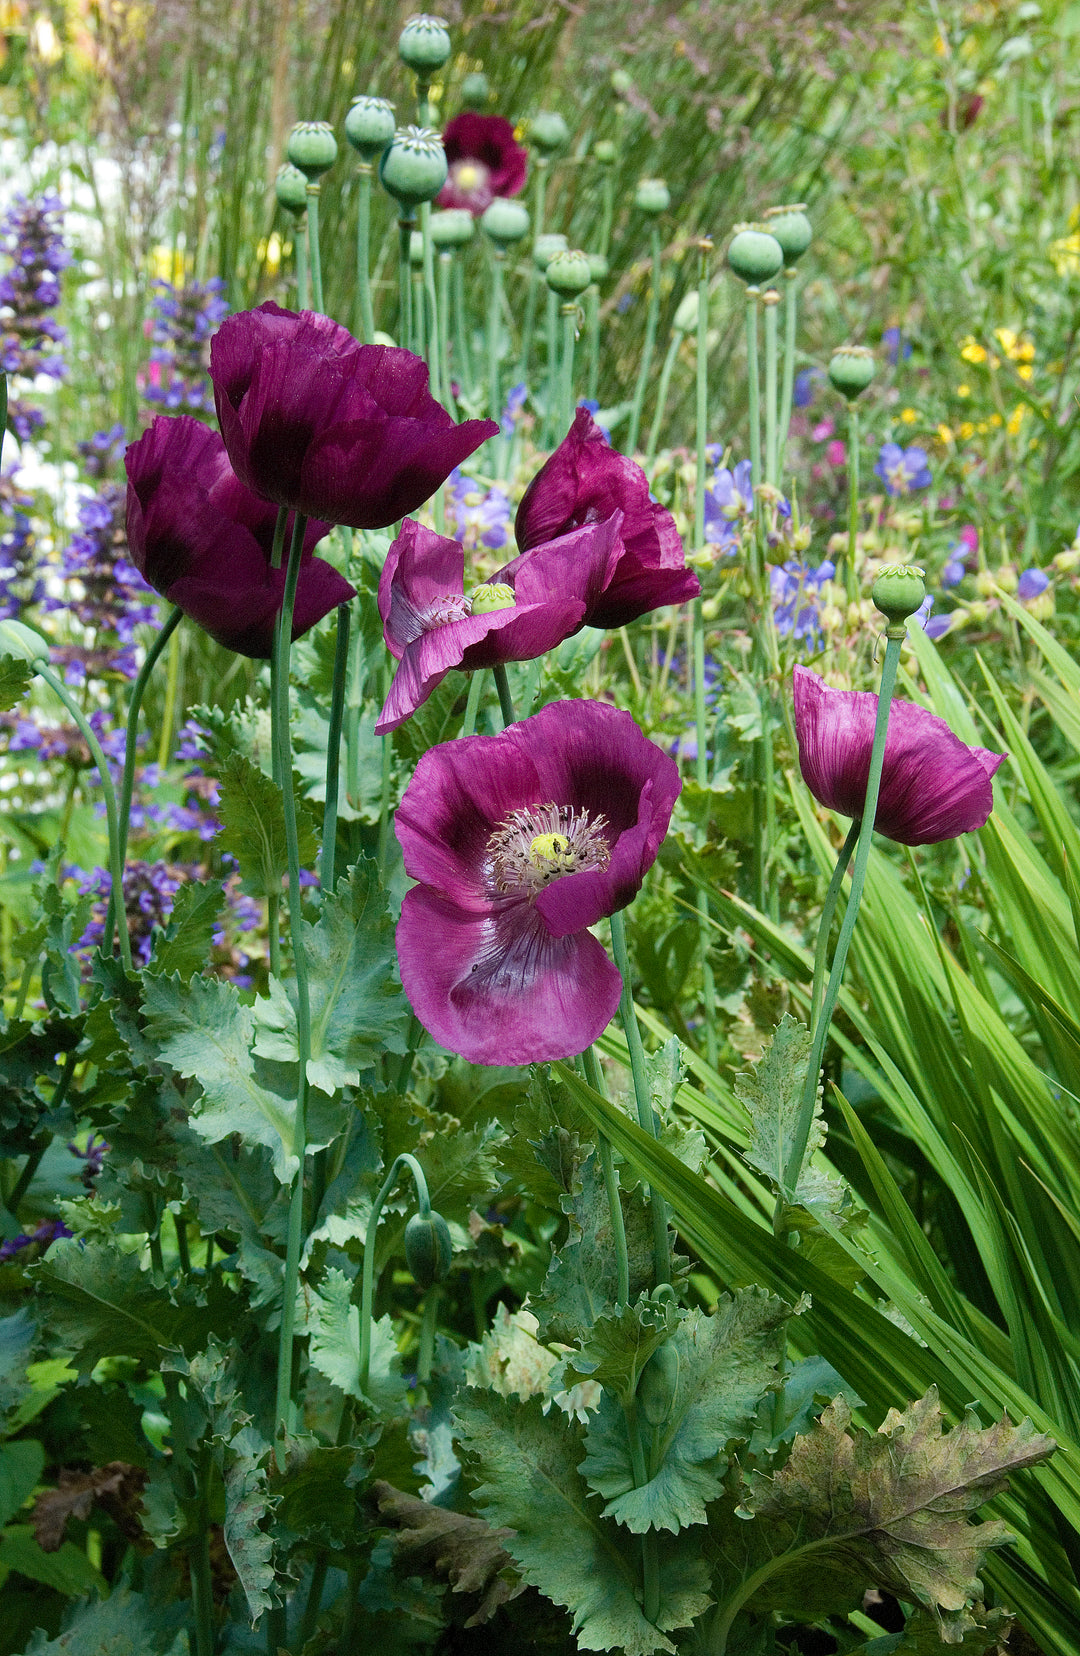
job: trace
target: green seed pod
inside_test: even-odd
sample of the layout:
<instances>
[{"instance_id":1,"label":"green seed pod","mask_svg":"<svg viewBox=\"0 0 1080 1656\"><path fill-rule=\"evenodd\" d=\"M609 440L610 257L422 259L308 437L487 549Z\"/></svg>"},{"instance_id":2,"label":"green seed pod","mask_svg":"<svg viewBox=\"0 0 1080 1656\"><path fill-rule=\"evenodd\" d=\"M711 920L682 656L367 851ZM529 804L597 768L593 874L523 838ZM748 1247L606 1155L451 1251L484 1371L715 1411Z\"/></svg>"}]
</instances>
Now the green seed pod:
<instances>
[{"instance_id":1,"label":"green seed pod","mask_svg":"<svg viewBox=\"0 0 1080 1656\"><path fill-rule=\"evenodd\" d=\"M885 567L873 582L870 595L876 607L893 624L901 623L908 617L918 611L925 599L924 571L916 566L899 564Z\"/></svg>"},{"instance_id":2,"label":"green seed pod","mask_svg":"<svg viewBox=\"0 0 1080 1656\"><path fill-rule=\"evenodd\" d=\"M593 146L592 153L594 160L599 164L606 167L614 164L617 157L616 147L613 141L602 139L596 141Z\"/></svg>"},{"instance_id":3,"label":"green seed pod","mask_svg":"<svg viewBox=\"0 0 1080 1656\"><path fill-rule=\"evenodd\" d=\"M466 245L472 238L474 231L474 222L471 214L465 209L447 209L432 214L430 227L433 244L441 249Z\"/></svg>"},{"instance_id":4,"label":"green seed pod","mask_svg":"<svg viewBox=\"0 0 1080 1656\"><path fill-rule=\"evenodd\" d=\"M396 124L393 104L381 97L360 96L353 99L345 119L344 128L347 139L364 161L370 163L376 160L394 139Z\"/></svg>"},{"instance_id":5,"label":"green seed pod","mask_svg":"<svg viewBox=\"0 0 1080 1656\"><path fill-rule=\"evenodd\" d=\"M597 253L591 253L587 255L589 263L592 281L597 284L606 280L609 273L609 262L604 255Z\"/></svg>"},{"instance_id":6,"label":"green seed pod","mask_svg":"<svg viewBox=\"0 0 1080 1656\"><path fill-rule=\"evenodd\" d=\"M876 365L872 352L864 347L846 345L835 350L829 362L828 375L832 386L846 397L849 402L853 401L871 384L876 372Z\"/></svg>"},{"instance_id":7,"label":"green seed pod","mask_svg":"<svg viewBox=\"0 0 1080 1656\"><path fill-rule=\"evenodd\" d=\"M535 239L532 252L533 261L537 269L543 274L554 255L568 250L568 238L562 233L553 232L543 234Z\"/></svg>"},{"instance_id":8,"label":"green seed pod","mask_svg":"<svg viewBox=\"0 0 1080 1656\"><path fill-rule=\"evenodd\" d=\"M670 208L670 192L664 180L655 178L646 178L639 181L635 191L634 204L638 210L652 217L659 216Z\"/></svg>"},{"instance_id":9,"label":"green seed pod","mask_svg":"<svg viewBox=\"0 0 1080 1656\"><path fill-rule=\"evenodd\" d=\"M415 1213L406 1224L404 1240L405 1257L409 1270L419 1287L426 1289L445 1279L450 1269L452 1258L452 1242L447 1222L438 1212L432 1209L427 1219Z\"/></svg>"},{"instance_id":10,"label":"green seed pod","mask_svg":"<svg viewBox=\"0 0 1080 1656\"><path fill-rule=\"evenodd\" d=\"M529 138L539 155L545 159L553 155L566 146L570 137L569 129L563 116L556 112L540 112L529 122Z\"/></svg>"},{"instance_id":11,"label":"green seed pod","mask_svg":"<svg viewBox=\"0 0 1080 1656\"><path fill-rule=\"evenodd\" d=\"M510 608L517 607L513 588L508 583L483 583L475 588L471 598L471 611L473 615L482 615Z\"/></svg>"},{"instance_id":12,"label":"green seed pod","mask_svg":"<svg viewBox=\"0 0 1080 1656\"><path fill-rule=\"evenodd\" d=\"M784 254L785 267L791 268L807 250L812 239L812 228L803 204L773 207L763 215L767 231L774 236L780 244Z\"/></svg>"},{"instance_id":13,"label":"green seed pod","mask_svg":"<svg viewBox=\"0 0 1080 1656\"><path fill-rule=\"evenodd\" d=\"M482 229L500 251L520 241L528 233L530 222L528 210L519 202L506 198L496 197L482 215L480 222Z\"/></svg>"},{"instance_id":14,"label":"green seed pod","mask_svg":"<svg viewBox=\"0 0 1080 1656\"><path fill-rule=\"evenodd\" d=\"M383 154L379 169L380 180L387 191L404 206L414 206L434 198L445 183L448 173L446 154L439 133L411 125L397 131L392 142Z\"/></svg>"},{"instance_id":15,"label":"green seed pod","mask_svg":"<svg viewBox=\"0 0 1080 1656\"><path fill-rule=\"evenodd\" d=\"M423 14L408 19L399 38L398 56L423 81L446 63L452 51L452 41L446 25L440 18Z\"/></svg>"},{"instance_id":16,"label":"green seed pod","mask_svg":"<svg viewBox=\"0 0 1080 1656\"><path fill-rule=\"evenodd\" d=\"M548 286L560 296L569 299L581 295L593 280L588 255L576 249L555 253L547 265L545 275Z\"/></svg>"},{"instance_id":17,"label":"green seed pod","mask_svg":"<svg viewBox=\"0 0 1080 1656\"><path fill-rule=\"evenodd\" d=\"M290 163L286 163L279 168L275 182L276 199L281 206L298 218L306 211L308 202L307 193L307 181L304 174L296 167Z\"/></svg>"},{"instance_id":18,"label":"green seed pod","mask_svg":"<svg viewBox=\"0 0 1080 1656\"><path fill-rule=\"evenodd\" d=\"M653 1427L661 1427L668 1419L675 1401L679 1380L680 1362L678 1352L672 1344L666 1343L655 1351L639 1377L636 1397L646 1421Z\"/></svg>"},{"instance_id":19,"label":"green seed pod","mask_svg":"<svg viewBox=\"0 0 1080 1656\"><path fill-rule=\"evenodd\" d=\"M299 122L293 128L288 139L287 154L289 162L303 172L308 180L314 182L332 166L337 156L337 145L331 125L326 122Z\"/></svg>"},{"instance_id":20,"label":"green seed pod","mask_svg":"<svg viewBox=\"0 0 1080 1656\"><path fill-rule=\"evenodd\" d=\"M610 79L612 90L616 98L621 100L626 98L633 85L633 79L627 71L621 69L617 69L612 72Z\"/></svg>"},{"instance_id":21,"label":"green seed pod","mask_svg":"<svg viewBox=\"0 0 1080 1656\"><path fill-rule=\"evenodd\" d=\"M783 266L784 254L780 243L772 234L755 227L746 226L737 232L728 248L727 261L734 274L749 285L757 286L774 278Z\"/></svg>"},{"instance_id":22,"label":"green seed pod","mask_svg":"<svg viewBox=\"0 0 1080 1656\"><path fill-rule=\"evenodd\" d=\"M490 84L487 76L481 71L475 71L466 76L461 86L460 96L463 109L480 111L490 102Z\"/></svg>"}]
</instances>

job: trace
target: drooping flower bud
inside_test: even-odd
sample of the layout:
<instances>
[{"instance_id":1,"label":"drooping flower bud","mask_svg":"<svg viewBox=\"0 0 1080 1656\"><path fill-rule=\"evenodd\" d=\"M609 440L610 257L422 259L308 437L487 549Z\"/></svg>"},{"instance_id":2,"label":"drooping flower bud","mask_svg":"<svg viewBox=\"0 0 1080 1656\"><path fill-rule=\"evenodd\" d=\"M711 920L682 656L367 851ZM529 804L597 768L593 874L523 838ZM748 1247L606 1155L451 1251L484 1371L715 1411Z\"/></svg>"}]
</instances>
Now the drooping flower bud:
<instances>
[{"instance_id":1,"label":"drooping flower bud","mask_svg":"<svg viewBox=\"0 0 1080 1656\"><path fill-rule=\"evenodd\" d=\"M276 199L281 206L298 218L308 209L307 181L300 169L290 163L285 163L279 168L275 182Z\"/></svg>"},{"instance_id":2,"label":"drooping flower bud","mask_svg":"<svg viewBox=\"0 0 1080 1656\"><path fill-rule=\"evenodd\" d=\"M577 297L591 284L592 274L588 257L584 252L577 250L566 250L555 254L547 264L545 275L548 286L556 293L566 299Z\"/></svg>"},{"instance_id":3,"label":"drooping flower bud","mask_svg":"<svg viewBox=\"0 0 1080 1656\"><path fill-rule=\"evenodd\" d=\"M472 214L465 208L451 208L434 213L431 218L430 229L433 244L441 249L466 245L472 238L474 231L474 222Z\"/></svg>"},{"instance_id":4,"label":"drooping flower bud","mask_svg":"<svg viewBox=\"0 0 1080 1656\"><path fill-rule=\"evenodd\" d=\"M834 351L829 363L828 372L830 383L850 401L854 401L871 383L876 373L876 365L872 352L864 347L845 345Z\"/></svg>"},{"instance_id":5,"label":"drooping flower bud","mask_svg":"<svg viewBox=\"0 0 1080 1656\"><path fill-rule=\"evenodd\" d=\"M636 1394L636 1398L646 1421L653 1427L660 1427L669 1419L678 1388L680 1361L677 1349L671 1343L665 1343L654 1352L639 1377Z\"/></svg>"},{"instance_id":6,"label":"drooping flower bud","mask_svg":"<svg viewBox=\"0 0 1080 1656\"><path fill-rule=\"evenodd\" d=\"M421 79L425 79L447 62L452 50L451 36L443 19L420 13L407 21L399 38L398 53L400 60Z\"/></svg>"},{"instance_id":7,"label":"drooping flower bud","mask_svg":"<svg viewBox=\"0 0 1080 1656\"><path fill-rule=\"evenodd\" d=\"M293 128L288 139L287 154L289 162L300 170L310 182L314 182L332 166L337 156L337 145L331 125L325 121L313 122L298 122Z\"/></svg>"},{"instance_id":8,"label":"drooping flower bud","mask_svg":"<svg viewBox=\"0 0 1080 1656\"><path fill-rule=\"evenodd\" d=\"M462 83L460 92L462 107L468 110L482 111L490 99L490 85L487 75L481 71L474 71L467 75Z\"/></svg>"},{"instance_id":9,"label":"drooping flower bud","mask_svg":"<svg viewBox=\"0 0 1080 1656\"><path fill-rule=\"evenodd\" d=\"M496 582L479 584L471 596L471 611L473 615L482 615L516 607L516 600L513 588L507 583Z\"/></svg>"},{"instance_id":10,"label":"drooping flower bud","mask_svg":"<svg viewBox=\"0 0 1080 1656\"><path fill-rule=\"evenodd\" d=\"M380 163L379 175L384 188L403 205L411 207L433 199L445 183L448 175L448 163L440 135L432 130L411 125L396 132Z\"/></svg>"},{"instance_id":11,"label":"drooping flower bud","mask_svg":"<svg viewBox=\"0 0 1080 1656\"><path fill-rule=\"evenodd\" d=\"M764 214L764 222L768 231L780 244L783 251L785 266L791 268L807 250L812 239L812 228L803 204L772 207Z\"/></svg>"},{"instance_id":12,"label":"drooping flower bud","mask_svg":"<svg viewBox=\"0 0 1080 1656\"><path fill-rule=\"evenodd\" d=\"M545 272L550 261L556 254L566 251L569 245L567 236L556 231L538 236L533 244L532 255L534 265L541 273Z\"/></svg>"},{"instance_id":13,"label":"drooping flower bud","mask_svg":"<svg viewBox=\"0 0 1080 1656\"><path fill-rule=\"evenodd\" d=\"M384 98L364 95L353 99L345 119L344 128L347 139L364 161L370 163L376 160L393 140L396 128L394 105Z\"/></svg>"},{"instance_id":14,"label":"drooping flower bud","mask_svg":"<svg viewBox=\"0 0 1080 1656\"><path fill-rule=\"evenodd\" d=\"M518 201L496 197L480 218L481 227L500 251L520 241L528 232L530 221L528 210Z\"/></svg>"},{"instance_id":15,"label":"drooping flower bud","mask_svg":"<svg viewBox=\"0 0 1080 1656\"><path fill-rule=\"evenodd\" d=\"M640 211L651 217L655 217L667 211L670 206L670 192L664 180L657 178L646 178L640 180L635 190L634 205Z\"/></svg>"},{"instance_id":16,"label":"drooping flower bud","mask_svg":"<svg viewBox=\"0 0 1080 1656\"><path fill-rule=\"evenodd\" d=\"M566 122L561 114L551 111L541 111L534 116L529 123L529 139L541 158L548 159L566 146L569 141L570 133Z\"/></svg>"},{"instance_id":17,"label":"drooping flower bud","mask_svg":"<svg viewBox=\"0 0 1080 1656\"><path fill-rule=\"evenodd\" d=\"M749 226L738 230L727 251L727 262L734 274L749 285L756 286L769 281L778 274L784 263L784 253L779 241L771 234L759 228Z\"/></svg>"},{"instance_id":18,"label":"drooping flower bud","mask_svg":"<svg viewBox=\"0 0 1080 1656\"><path fill-rule=\"evenodd\" d=\"M452 1260L452 1240L446 1220L434 1209L426 1218L417 1213L412 1216L406 1226L404 1240L406 1263L417 1285L426 1289L443 1280L449 1272Z\"/></svg>"},{"instance_id":19,"label":"drooping flower bud","mask_svg":"<svg viewBox=\"0 0 1080 1656\"><path fill-rule=\"evenodd\" d=\"M871 589L871 596L876 607L893 624L899 624L918 611L925 599L924 571L916 566L898 564L886 566L876 578Z\"/></svg>"}]
</instances>

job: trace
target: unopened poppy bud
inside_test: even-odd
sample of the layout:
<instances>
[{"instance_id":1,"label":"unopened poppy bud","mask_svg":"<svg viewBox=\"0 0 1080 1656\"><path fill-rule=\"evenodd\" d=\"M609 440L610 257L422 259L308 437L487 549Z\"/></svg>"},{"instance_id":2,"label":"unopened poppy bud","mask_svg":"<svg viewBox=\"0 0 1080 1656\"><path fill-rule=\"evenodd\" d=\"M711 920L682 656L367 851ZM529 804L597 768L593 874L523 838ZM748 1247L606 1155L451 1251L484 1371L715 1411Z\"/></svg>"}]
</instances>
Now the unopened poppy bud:
<instances>
[{"instance_id":1,"label":"unopened poppy bud","mask_svg":"<svg viewBox=\"0 0 1080 1656\"><path fill-rule=\"evenodd\" d=\"M297 167L290 163L285 163L278 171L275 181L275 191L277 203L298 218L306 211L308 203L306 177Z\"/></svg>"},{"instance_id":2,"label":"unopened poppy bud","mask_svg":"<svg viewBox=\"0 0 1080 1656\"><path fill-rule=\"evenodd\" d=\"M670 208L670 192L664 180L656 178L647 178L639 181L635 191L634 204L638 210L652 217L659 216Z\"/></svg>"},{"instance_id":3,"label":"unopened poppy bud","mask_svg":"<svg viewBox=\"0 0 1080 1656\"><path fill-rule=\"evenodd\" d=\"M546 159L563 149L569 141L570 135L568 126L562 115L556 112L544 111L534 116L529 124L529 138L540 157Z\"/></svg>"},{"instance_id":4,"label":"unopened poppy bud","mask_svg":"<svg viewBox=\"0 0 1080 1656\"><path fill-rule=\"evenodd\" d=\"M719 614L720 610L720 603L718 598L710 598L702 601L701 611L703 619L707 621L715 620Z\"/></svg>"},{"instance_id":5,"label":"unopened poppy bud","mask_svg":"<svg viewBox=\"0 0 1080 1656\"><path fill-rule=\"evenodd\" d=\"M812 238L812 228L803 204L774 207L767 210L764 216L764 222L769 233L775 237L783 250L785 267L792 267L808 248Z\"/></svg>"},{"instance_id":6,"label":"unopened poppy bud","mask_svg":"<svg viewBox=\"0 0 1080 1656\"><path fill-rule=\"evenodd\" d=\"M393 140L396 128L394 105L384 98L364 95L353 99L344 122L345 134L350 144L366 162L370 163L377 159Z\"/></svg>"},{"instance_id":7,"label":"unopened poppy bud","mask_svg":"<svg viewBox=\"0 0 1080 1656\"><path fill-rule=\"evenodd\" d=\"M451 37L442 19L424 13L408 19L399 38L398 57L422 79L445 64L452 51Z\"/></svg>"},{"instance_id":8,"label":"unopened poppy bud","mask_svg":"<svg viewBox=\"0 0 1080 1656\"><path fill-rule=\"evenodd\" d=\"M379 170L380 179L385 189L404 206L414 206L433 199L445 183L448 175L448 163L440 135L432 130L411 125L397 131L392 142L383 154Z\"/></svg>"},{"instance_id":9,"label":"unopened poppy bud","mask_svg":"<svg viewBox=\"0 0 1080 1656\"><path fill-rule=\"evenodd\" d=\"M474 226L473 216L466 208L451 208L431 214L430 230L433 243L437 248L448 248L465 245L473 238Z\"/></svg>"},{"instance_id":10,"label":"unopened poppy bud","mask_svg":"<svg viewBox=\"0 0 1080 1656\"><path fill-rule=\"evenodd\" d=\"M609 262L603 254L591 253L587 255L593 284L605 281L609 273Z\"/></svg>"},{"instance_id":11,"label":"unopened poppy bud","mask_svg":"<svg viewBox=\"0 0 1080 1656\"><path fill-rule=\"evenodd\" d=\"M594 143L592 151L593 157L598 164L606 167L614 164L617 155L616 146L611 140L601 139Z\"/></svg>"},{"instance_id":12,"label":"unopened poppy bud","mask_svg":"<svg viewBox=\"0 0 1080 1656\"><path fill-rule=\"evenodd\" d=\"M727 251L727 262L734 274L749 285L759 285L770 280L777 275L784 263L783 249L775 237L761 229L746 226L735 235Z\"/></svg>"},{"instance_id":13,"label":"unopened poppy bud","mask_svg":"<svg viewBox=\"0 0 1080 1656\"><path fill-rule=\"evenodd\" d=\"M513 588L507 583L481 583L476 587L471 597L471 611L473 615L482 615L516 607L516 601Z\"/></svg>"},{"instance_id":14,"label":"unopened poppy bud","mask_svg":"<svg viewBox=\"0 0 1080 1656\"><path fill-rule=\"evenodd\" d=\"M452 1241L446 1220L436 1210L431 1210L426 1218L418 1214L412 1216L406 1226L404 1240L406 1263L417 1285L426 1289L443 1280L449 1272L452 1260Z\"/></svg>"},{"instance_id":15,"label":"unopened poppy bud","mask_svg":"<svg viewBox=\"0 0 1080 1656\"><path fill-rule=\"evenodd\" d=\"M887 566L878 576L871 587L871 596L876 607L892 623L900 623L920 609L925 599L924 571L916 566L899 564Z\"/></svg>"},{"instance_id":16,"label":"unopened poppy bud","mask_svg":"<svg viewBox=\"0 0 1080 1656\"><path fill-rule=\"evenodd\" d=\"M520 241L528 232L530 221L528 210L521 203L505 198L495 198L480 218L481 227L500 251Z\"/></svg>"},{"instance_id":17,"label":"unopened poppy bud","mask_svg":"<svg viewBox=\"0 0 1080 1656\"><path fill-rule=\"evenodd\" d=\"M651 1427L661 1427L669 1418L677 1395L680 1367L678 1351L672 1344L666 1343L655 1351L643 1370L638 1381L636 1397L645 1419Z\"/></svg>"},{"instance_id":18,"label":"unopened poppy bud","mask_svg":"<svg viewBox=\"0 0 1080 1656\"><path fill-rule=\"evenodd\" d=\"M622 69L617 69L612 72L610 79L611 88L617 99L625 99L633 85L633 80L629 73Z\"/></svg>"},{"instance_id":19,"label":"unopened poppy bud","mask_svg":"<svg viewBox=\"0 0 1080 1656\"><path fill-rule=\"evenodd\" d=\"M699 296L696 289L686 294L675 312L674 325L675 330L686 333L697 328Z\"/></svg>"},{"instance_id":20,"label":"unopened poppy bud","mask_svg":"<svg viewBox=\"0 0 1080 1656\"><path fill-rule=\"evenodd\" d=\"M27 625L16 620L8 619L0 621L0 654L4 654L29 662L39 659L49 660L49 643L43 636Z\"/></svg>"},{"instance_id":21,"label":"unopened poppy bud","mask_svg":"<svg viewBox=\"0 0 1080 1656\"><path fill-rule=\"evenodd\" d=\"M288 140L287 153L289 162L300 170L310 182L314 182L332 166L337 156L337 145L331 125L326 122L300 122L293 127Z\"/></svg>"},{"instance_id":22,"label":"unopened poppy bud","mask_svg":"<svg viewBox=\"0 0 1080 1656\"><path fill-rule=\"evenodd\" d=\"M1008 593L1016 592L1021 580L1014 564L1007 564L1000 567L997 572L997 584L999 588ZM1040 570L1037 575L1041 578L1041 583L1038 587L1035 595L1044 589L1047 581ZM1030 579L1026 584L1030 587L1032 583Z\"/></svg>"},{"instance_id":23,"label":"unopened poppy bud","mask_svg":"<svg viewBox=\"0 0 1080 1656\"><path fill-rule=\"evenodd\" d=\"M876 365L872 352L864 347L845 345L834 351L828 365L828 375L831 385L849 401L853 401L871 384L876 372Z\"/></svg>"},{"instance_id":24,"label":"unopened poppy bud","mask_svg":"<svg viewBox=\"0 0 1080 1656\"><path fill-rule=\"evenodd\" d=\"M791 538L793 549L800 552L804 552L809 548L812 538L812 530L810 525L804 524L794 531Z\"/></svg>"},{"instance_id":25,"label":"unopened poppy bud","mask_svg":"<svg viewBox=\"0 0 1080 1656\"><path fill-rule=\"evenodd\" d=\"M533 261L538 271L545 272L550 261L556 254L566 251L569 245L567 237L563 233L553 232L543 234L537 237L534 243L532 253Z\"/></svg>"},{"instance_id":26,"label":"unopened poppy bud","mask_svg":"<svg viewBox=\"0 0 1080 1656\"><path fill-rule=\"evenodd\" d=\"M476 111L482 110L490 100L490 85L487 75L481 71L475 71L467 75L462 83L460 96L463 108Z\"/></svg>"},{"instance_id":27,"label":"unopened poppy bud","mask_svg":"<svg viewBox=\"0 0 1080 1656\"><path fill-rule=\"evenodd\" d=\"M576 250L567 250L555 254L548 264L545 273L547 284L555 292L567 299L581 295L590 284L593 278L586 253Z\"/></svg>"}]
</instances>

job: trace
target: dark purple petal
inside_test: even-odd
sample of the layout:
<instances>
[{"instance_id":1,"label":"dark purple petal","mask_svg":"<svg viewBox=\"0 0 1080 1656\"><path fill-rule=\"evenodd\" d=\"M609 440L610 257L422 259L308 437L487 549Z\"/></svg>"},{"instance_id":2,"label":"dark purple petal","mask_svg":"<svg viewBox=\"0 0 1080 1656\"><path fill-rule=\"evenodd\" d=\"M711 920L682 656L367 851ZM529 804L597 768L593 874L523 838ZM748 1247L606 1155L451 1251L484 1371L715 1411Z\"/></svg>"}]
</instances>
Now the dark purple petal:
<instances>
[{"instance_id":1,"label":"dark purple petal","mask_svg":"<svg viewBox=\"0 0 1080 1656\"><path fill-rule=\"evenodd\" d=\"M483 212L483 206L474 207L472 192L461 191L455 186L453 174L456 163L471 160L479 161L485 171L484 192L487 196L485 206L496 196L503 198L518 195L527 180L528 151L515 140L513 125L504 117L464 111L448 122L442 135L451 176L438 197L439 205L445 207L465 207L471 211Z\"/></svg>"},{"instance_id":2,"label":"dark purple petal","mask_svg":"<svg viewBox=\"0 0 1080 1656\"><path fill-rule=\"evenodd\" d=\"M461 544L407 517L389 550L380 577L378 592L378 609L384 623L384 641L393 655L400 660L406 646L420 635L423 629L420 618L444 598L463 596L465 552Z\"/></svg>"},{"instance_id":3,"label":"dark purple petal","mask_svg":"<svg viewBox=\"0 0 1080 1656\"><path fill-rule=\"evenodd\" d=\"M474 420L457 424L429 397L432 412L421 417L386 414L377 410L372 416L331 426L312 441L304 461L299 496L302 511L356 528L382 528L413 511L426 501L456 468L499 429L494 421Z\"/></svg>"},{"instance_id":4,"label":"dark purple petal","mask_svg":"<svg viewBox=\"0 0 1080 1656\"><path fill-rule=\"evenodd\" d=\"M891 839L910 845L934 843L983 827L994 805L991 779L1005 756L966 745L952 733L945 721L911 702L892 701L875 829ZM795 719L802 774L810 790L821 803L850 817L860 816L864 807L878 698L873 693L832 690L815 674L797 665L794 676Z\"/></svg>"}]
</instances>

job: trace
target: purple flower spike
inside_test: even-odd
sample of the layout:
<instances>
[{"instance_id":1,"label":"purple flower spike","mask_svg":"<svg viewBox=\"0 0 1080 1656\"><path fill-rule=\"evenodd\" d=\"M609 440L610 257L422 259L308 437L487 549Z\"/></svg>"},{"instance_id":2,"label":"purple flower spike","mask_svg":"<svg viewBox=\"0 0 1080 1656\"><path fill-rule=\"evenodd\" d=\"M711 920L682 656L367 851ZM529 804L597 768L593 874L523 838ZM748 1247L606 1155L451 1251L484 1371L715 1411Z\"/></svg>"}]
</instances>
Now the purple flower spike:
<instances>
[{"instance_id":1,"label":"purple flower spike","mask_svg":"<svg viewBox=\"0 0 1080 1656\"><path fill-rule=\"evenodd\" d=\"M465 458L499 430L494 420L458 423L430 394L427 364L406 349L361 344L331 318L310 312L292 313L268 301L258 308L227 319L212 339L210 365L219 423L233 469L243 484L262 498L315 518L356 528L381 528L416 510Z\"/></svg>"},{"instance_id":2,"label":"purple flower spike","mask_svg":"<svg viewBox=\"0 0 1080 1656\"><path fill-rule=\"evenodd\" d=\"M530 483L519 506L515 522L515 534L521 555L504 569L498 579L514 579L527 558L544 558L548 544L587 524L605 521L616 511L623 512L622 551L611 579L586 612L585 624L606 628L620 627L661 606L684 603L700 594L699 578L686 566L683 545L672 514L650 497L646 473L633 461L612 448L588 411L579 407L569 433Z\"/></svg>"},{"instance_id":3,"label":"purple flower spike","mask_svg":"<svg viewBox=\"0 0 1080 1656\"><path fill-rule=\"evenodd\" d=\"M475 217L480 217L494 199L516 196L526 182L528 151L515 141L513 125L504 117L465 111L449 121L443 133L443 142L449 168L448 180L437 197L440 208L465 208Z\"/></svg>"},{"instance_id":4,"label":"purple flower spike","mask_svg":"<svg viewBox=\"0 0 1080 1656\"><path fill-rule=\"evenodd\" d=\"M219 435L191 416L158 416L143 437L127 449L127 532L133 562L147 581L225 647L255 658L267 658L271 652L274 620L284 596L285 563L276 571L269 566L277 512L235 478ZM313 519L308 522L294 610L293 637L298 638L356 590L328 563L312 556L313 546L327 534L330 525Z\"/></svg>"},{"instance_id":5,"label":"purple flower spike","mask_svg":"<svg viewBox=\"0 0 1080 1656\"><path fill-rule=\"evenodd\" d=\"M581 627L587 608L601 592L622 551L619 533L622 515L616 511L608 521L573 531L544 549L545 556L523 561L514 580L499 597L507 606L474 613L464 590L464 547L407 518L387 557L380 580L379 605L387 648L401 662L375 730L380 736L394 730L423 703L452 667L475 671L512 661L532 660L553 648Z\"/></svg>"},{"instance_id":6,"label":"purple flower spike","mask_svg":"<svg viewBox=\"0 0 1080 1656\"><path fill-rule=\"evenodd\" d=\"M402 982L419 1020L439 1043L476 1064L521 1064L570 1057L599 1037L619 1005L621 976L588 928L633 900L665 834L680 786L676 764L646 737L628 714L596 701L557 702L495 737L458 738L423 755L394 819L408 875L421 882L406 894L396 934Z\"/></svg>"},{"instance_id":7,"label":"purple flower spike","mask_svg":"<svg viewBox=\"0 0 1080 1656\"><path fill-rule=\"evenodd\" d=\"M968 746L955 736L943 720L912 702L892 701L875 829L887 837L907 845L936 843L983 827L994 805L991 779L1006 755ZM820 803L854 819L864 808L878 698L874 693L842 691L828 687L819 676L798 665L794 671L795 721L803 779Z\"/></svg>"}]
</instances>

